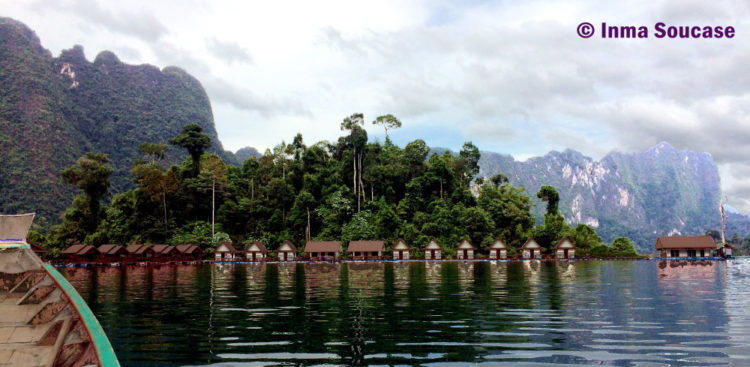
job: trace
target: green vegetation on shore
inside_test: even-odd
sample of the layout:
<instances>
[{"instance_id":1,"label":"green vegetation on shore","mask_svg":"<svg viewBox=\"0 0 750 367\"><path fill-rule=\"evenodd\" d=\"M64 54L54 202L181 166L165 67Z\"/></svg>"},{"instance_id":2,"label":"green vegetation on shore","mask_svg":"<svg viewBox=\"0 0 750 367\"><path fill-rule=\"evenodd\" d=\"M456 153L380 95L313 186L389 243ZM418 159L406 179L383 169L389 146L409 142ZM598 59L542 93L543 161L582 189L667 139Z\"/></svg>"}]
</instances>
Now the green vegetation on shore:
<instances>
[{"instance_id":1,"label":"green vegetation on shore","mask_svg":"<svg viewBox=\"0 0 750 367\"><path fill-rule=\"evenodd\" d=\"M137 188L114 195L108 205L104 202L111 172L104 154L88 153L74 166L63 171L64 180L82 190L65 212L61 224L55 225L46 233L33 232L29 238L49 248L53 256L71 244L194 243L210 251L220 238L241 244L260 239L272 250L285 239L301 245L308 239L336 240L381 239L389 243L402 237L418 253L431 237L444 245L447 256L454 254L457 243L466 237L482 251L497 237L503 238L513 255L528 237L533 236L547 251L561 238L569 237L576 243L578 255L615 256L637 256L630 240L617 238L611 246L604 245L594 229L582 224L570 228L556 207L560 197L553 186L544 186L536 195L548 203L544 223L535 226L529 197L523 188L512 186L501 173L489 179L474 179L478 172L479 150L469 141L456 156L449 153L428 155L429 149L423 140L412 141L402 148L394 145L387 136L384 143L368 141L362 114L354 114L341 122L341 129L348 133L334 142L322 141L308 147L298 133L289 144L282 142L259 158L250 157L239 167L228 165L217 155L206 153L211 141L197 124L186 125L169 143L187 150L190 156L180 164L166 168L160 163L167 145L141 144L142 159L134 163L131 171ZM388 114L372 122L388 129L398 128L402 123Z\"/></svg>"}]
</instances>

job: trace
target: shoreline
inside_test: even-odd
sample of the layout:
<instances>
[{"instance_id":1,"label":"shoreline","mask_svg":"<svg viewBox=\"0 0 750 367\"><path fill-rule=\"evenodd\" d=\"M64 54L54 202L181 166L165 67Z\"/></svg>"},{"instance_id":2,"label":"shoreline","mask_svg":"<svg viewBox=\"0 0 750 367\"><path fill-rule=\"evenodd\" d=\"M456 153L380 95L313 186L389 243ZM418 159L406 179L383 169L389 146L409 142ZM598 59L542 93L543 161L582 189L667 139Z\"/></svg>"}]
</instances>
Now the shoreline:
<instances>
[{"instance_id":1,"label":"shoreline","mask_svg":"<svg viewBox=\"0 0 750 367\"><path fill-rule=\"evenodd\" d=\"M656 257L652 258L585 258L563 259L437 259L433 260L423 259L393 260L347 260L333 261L301 260L279 261L275 260L269 261L218 261L208 260L188 262L148 262L126 263L59 263L50 265L58 268L79 267L114 267L127 266L182 265L216 264L220 265L237 264L320 264L367 263L397 263L420 262L440 263L445 262L505 262L503 263L528 261L541 262L558 262L562 263L569 262L594 261L687 261L691 262L704 261L723 261L734 260L735 258L728 259L719 257L693 258L669 258Z\"/></svg>"}]
</instances>

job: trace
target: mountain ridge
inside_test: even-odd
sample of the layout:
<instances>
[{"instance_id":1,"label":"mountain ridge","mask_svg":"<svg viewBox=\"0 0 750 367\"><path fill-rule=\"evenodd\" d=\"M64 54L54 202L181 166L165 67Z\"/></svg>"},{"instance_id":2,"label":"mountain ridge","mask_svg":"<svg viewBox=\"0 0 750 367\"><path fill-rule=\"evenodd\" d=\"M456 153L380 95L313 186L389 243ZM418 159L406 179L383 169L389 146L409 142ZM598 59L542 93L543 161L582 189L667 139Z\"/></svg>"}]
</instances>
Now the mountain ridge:
<instances>
[{"instance_id":1,"label":"mountain ridge","mask_svg":"<svg viewBox=\"0 0 750 367\"><path fill-rule=\"evenodd\" d=\"M111 178L113 192L120 192L133 187L130 170L134 161L142 157L137 148L142 142L163 143L180 132L184 124L199 123L212 141L209 151L219 154L229 163L237 163L232 153L224 151L216 131L209 99L199 81L180 68L171 66L160 69L151 65L131 65L123 63L110 51L100 52L91 63L86 59L83 48L77 45L60 53L57 57L43 47L35 32L22 23L10 18L0 18L0 128L0 149L7 156L0 164L0 212L34 211L53 222L72 200L75 190L62 182L59 171L75 163L78 158L88 151L107 153L114 171ZM163 163L167 165L181 162L188 154L181 149L169 147Z\"/></svg>"},{"instance_id":2,"label":"mountain ridge","mask_svg":"<svg viewBox=\"0 0 750 367\"><path fill-rule=\"evenodd\" d=\"M542 185L553 185L560 194L560 209L568 224L582 223L594 227L607 243L619 236L627 236L634 240L641 252L651 252L657 236L675 234L703 234L706 230L720 228L720 219L718 209L721 196L719 172L709 153L678 150L666 142L661 142L642 152L626 153L613 151L596 161L570 148L562 152L552 151L543 156L533 157L523 161L516 161L511 155L488 152L481 152L479 177L490 177L499 173L505 174L513 185L525 187L536 204L533 211L539 222L543 216L543 204L534 196ZM747 234L750 227L750 220L740 214L730 214L728 233L737 232Z\"/></svg>"}]
</instances>

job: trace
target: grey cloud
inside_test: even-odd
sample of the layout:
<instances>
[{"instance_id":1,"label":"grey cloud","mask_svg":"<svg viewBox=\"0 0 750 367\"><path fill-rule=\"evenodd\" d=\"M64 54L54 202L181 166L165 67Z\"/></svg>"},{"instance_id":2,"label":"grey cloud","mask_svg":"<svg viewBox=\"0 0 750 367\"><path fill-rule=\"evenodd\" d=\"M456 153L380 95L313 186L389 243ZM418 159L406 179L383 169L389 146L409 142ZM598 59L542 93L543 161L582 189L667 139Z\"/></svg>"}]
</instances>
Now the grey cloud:
<instances>
[{"instance_id":1,"label":"grey cloud","mask_svg":"<svg viewBox=\"0 0 750 367\"><path fill-rule=\"evenodd\" d=\"M116 13L106 10L96 0L84 0L69 2L44 0L34 1L32 6L37 9L50 12L64 11L70 15L79 17L85 21L114 32L129 36L135 37L147 42L152 42L159 39L168 32L167 28L153 15L144 11L133 13Z\"/></svg>"},{"instance_id":2,"label":"grey cloud","mask_svg":"<svg viewBox=\"0 0 750 367\"><path fill-rule=\"evenodd\" d=\"M206 46L209 52L215 57L231 65L235 63L244 64L253 64L253 59L249 52L237 44L238 43L221 41L216 38L211 38L206 40Z\"/></svg>"},{"instance_id":3,"label":"grey cloud","mask_svg":"<svg viewBox=\"0 0 750 367\"><path fill-rule=\"evenodd\" d=\"M185 70L189 73L197 76L210 75L210 68L207 63L195 56L190 52L171 43L161 41L152 44L151 49L162 64L177 66Z\"/></svg>"},{"instance_id":4,"label":"grey cloud","mask_svg":"<svg viewBox=\"0 0 750 367\"><path fill-rule=\"evenodd\" d=\"M292 99L278 100L273 98L261 96L249 90L243 89L227 82L214 77L211 77L202 79L202 81L213 101L228 104L238 109L257 113L263 116L280 115L311 116L311 112L300 102L300 99Z\"/></svg>"},{"instance_id":5,"label":"grey cloud","mask_svg":"<svg viewBox=\"0 0 750 367\"><path fill-rule=\"evenodd\" d=\"M242 88L219 78L212 74L210 66L186 50L167 42L160 42L152 46L153 51L162 63L181 67L198 78L206 90L212 103L225 103L241 110L257 113L263 116L280 115L310 116L311 112L305 108L301 102L302 98L289 97L282 100L261 96L250 90Z\"/></svg>"},{"instance_id":6,"label":"grey cloud","mask_svg":"<svg viewBox=\"0 0 750 367\"><path fill-rule=\"evenodd\" d=\"M724 192L727 199L728 203L737 209L742 213L747 214L750 210L750 181L745 180L736 183L726 190ZM745 165L741 167L737 167L733 164L731 170L739 169L746 172L750 171L750 165ZM725 174L729 171L728 175L734 176L739 179L746 176L736 177L741 175L737 172L727 170L723 170Z\"/></svg>"},{"instance_id":7,"label":"grey cloud","mask_svg":"<svg viewBox=\"0 0 750 367\"><path fill-rule=\"evenodd\" d=\"M325 30L328 46L353 60L363 53L367 56L361 72L385 71L377 88L379 92L378 109L402 113L411 118L452 115L449 119L469 121L462 127L468 138L481 136L503 142L510 122L521 116L533 123L528 130L547 131L539 136L548 142L561 139L571 148L597 154L615 148L639 152L664 139L680 149L710 152L719 166L743 165L750 153L750 75L747 71L750 49L744 46L742 29L750 29L750 7L747 3L690 1L685 3L663 2L654 6L644 3L645 11L650 7L653 12L638 21L649 25L656 20L701 25L731 25L740 30L736 38L720 40L661 40L653 38L642 40L579 39L575 34L575 24L552 21L529 22L518 28L506 26L482 27L456 21L441 23L439 27L420 27L392 32L348 35L331 28ZM724 187L728 192L750 198L750 188L734 183ZM749 201L736 205L746 213L750 213ZM569 121L577 121L578 129L572 130ZM603 132L610 136L603 138L598 135Z\"/></svg>"},{"instance_id":8,"label":"grey cloud","mask_svg":"<svg viewBox=\"0 0 750 367\"><path fill-rule=\"evenodd\" d=\"M124 45L120 45L115 47L116 51L115 53L125 61L130 60L136 60L141 58L141 53L137 49Z\"/></svg>"},{"instance_id":9,"label":"grey cloud","mask_svg":"<svg viewBox=\"0 0 750 367\"><path fill-rule=\"evenodd\" d=\"M678 2L668 1L662 4L659 14L662 20L666 22L690 22L698 20L710 20L725 19L728 15L727 10L720 1L708 2L700 0L682 0Z\"/></svg>"}]
</instances>

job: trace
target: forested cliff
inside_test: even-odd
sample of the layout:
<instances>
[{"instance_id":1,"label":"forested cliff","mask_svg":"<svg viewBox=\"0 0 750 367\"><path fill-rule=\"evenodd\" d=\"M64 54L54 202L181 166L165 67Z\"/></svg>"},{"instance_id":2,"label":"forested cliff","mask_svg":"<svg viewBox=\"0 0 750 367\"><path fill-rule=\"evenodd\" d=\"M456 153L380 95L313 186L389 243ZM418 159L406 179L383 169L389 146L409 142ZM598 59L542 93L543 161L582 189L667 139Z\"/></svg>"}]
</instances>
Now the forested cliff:
<instances>
[{"instance_id":1,"label":"forested cliff","mask_svg":"<svg viewBox=\"0 0 750 367\"><path fill-rule=\"evenodd\" d=\"M137 149L142 142L162 142L178 134L184 124L195 123L200 124L213 143L209 151L218 153L227 161L235 163L233 155L223 150L216 134L210 103L200 83L178 67L167 67L162 70L150 65L133 66L123 63L111 52L101 52L92 62L86 61L82 46L76 46L55 57L43 47L35 33L23 24L10 18L0 18L0 151L4 155L0 161L0 212L34 211L54 222L73 198L74 190L61 182L60 171L71 165L86 152L94 151L108 154L113 169L111 190L118 192L133 187L130 171L134 161L142 156ZM183 150L170 148L165 159L172 163L181 162L187 155Z\"/></svg>"}]
</instances>

